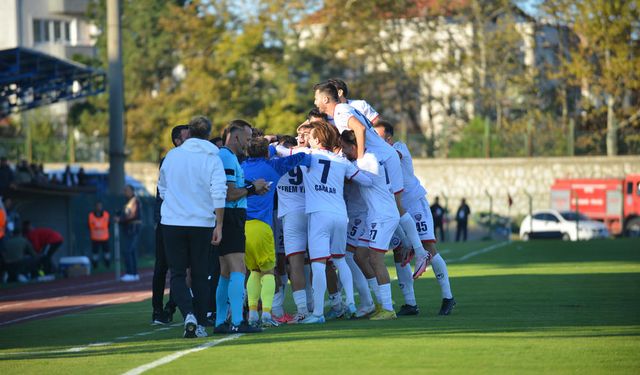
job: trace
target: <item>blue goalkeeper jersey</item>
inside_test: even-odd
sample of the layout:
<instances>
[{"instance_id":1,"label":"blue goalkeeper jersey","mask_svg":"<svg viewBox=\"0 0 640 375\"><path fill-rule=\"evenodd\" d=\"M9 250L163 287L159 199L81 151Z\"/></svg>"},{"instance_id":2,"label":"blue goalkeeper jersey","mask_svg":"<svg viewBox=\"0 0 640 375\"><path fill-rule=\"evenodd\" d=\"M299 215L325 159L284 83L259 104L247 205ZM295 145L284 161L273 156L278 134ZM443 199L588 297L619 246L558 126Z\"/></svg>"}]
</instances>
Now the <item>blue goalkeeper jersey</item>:
<instances>
[{"instance_id":1,"label":"blue goalkeeper jersey","mask_svg":"<svg viewBox=\"0 0 640 375\"><path fill-rule=\"evenodd\" d=\"M257 219L264 222L273 227L274 196L276 191L276 186L280 178L289 171L300 165L310 166L311 159L309 155L304 153L299 153L292 156L268 160L265 158L248 158L241 164L246 181L253 181L261 178L272 183L270 190L265 195L252 195L247 198L247 220Z\"/></svg>"}]
</instances>

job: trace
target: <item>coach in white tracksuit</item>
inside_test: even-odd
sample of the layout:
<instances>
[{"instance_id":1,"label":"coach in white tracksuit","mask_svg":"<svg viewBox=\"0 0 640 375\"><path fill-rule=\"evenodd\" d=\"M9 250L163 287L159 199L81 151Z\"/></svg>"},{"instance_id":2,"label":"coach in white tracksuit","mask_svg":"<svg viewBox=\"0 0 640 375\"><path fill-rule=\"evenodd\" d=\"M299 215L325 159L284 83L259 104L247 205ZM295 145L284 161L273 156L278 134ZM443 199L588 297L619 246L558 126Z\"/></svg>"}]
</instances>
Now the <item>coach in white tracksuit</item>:
<instances>
[{"instance_id":1,"label":"coach in white tracksuit","mask_svg":"<svg viewBox=\"0 0 640 375\"><path fill-rule=\"evenodd\" d=\"M211 244L218 245L222 237L222 225L226 195L226 178L223 165L218 155L219 149L207 140L211 131L211 123L206 117L196 117L189 123L190 137L178 148L172 149L167 155L161 167L158 188L160 196L163 200L161 208L161 220L168 264L171 271L171 295L185 318L185 337L207 336L202 325L205 321L209 294L207 278ZM193 300L186 284L186 268L191 268Z\"/></svg>"}]
</instances>

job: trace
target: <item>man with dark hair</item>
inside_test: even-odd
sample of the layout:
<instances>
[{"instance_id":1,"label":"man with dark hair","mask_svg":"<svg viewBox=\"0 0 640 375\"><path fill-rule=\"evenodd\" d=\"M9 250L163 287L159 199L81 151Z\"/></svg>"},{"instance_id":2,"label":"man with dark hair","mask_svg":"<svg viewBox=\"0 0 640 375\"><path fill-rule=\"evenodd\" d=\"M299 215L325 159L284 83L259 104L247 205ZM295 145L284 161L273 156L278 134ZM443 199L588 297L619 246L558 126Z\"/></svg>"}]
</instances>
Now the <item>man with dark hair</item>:
<instances>
[{"instance_id":1,"label":"man with dark hair","mask_svg":"<svg viewBox=\"0 0 640 375\"><path fill-rule=\"evenodd\" d=\"M253 325L272 326L278 325L271 313L272 304L276 286L274 271L276 263L276 254L273 231L274 224L273 217L275 188L262 195L252 195L247 198L247 220L245 232L247 240L246 244L245 263L250 272L247 284L247 293L249 309L249 324ZM310 158L306 153L300 153L284 158L269 159L269 148L268 141L263 138L252 138L248 148L248 157L241 165L248 180L265 179L269 184L277 183L281 177L300 165L309 166ZM262 317L257 316L258 299L262 299Z\"/></svg>"},{"instance_id":2,"label":"man with dark hair","mask_svg":"<svg viewBox=\"0 0 640 375\"><path fill-rule=\"evenodd\" d=\"M210 138L210 142L216 146L216 147L221 148L223 145L223 141L222 137L215 137L211 139Z\"/></svg>"},{"instance_id":3,"label":"man with dark hair","mask_svg":"<svg viewBox=\"0 0 640 375\"><path fill-rule=\"evenodd\" d=\"M456 213L456 221L457 225L456 230L456 237L455 239L457 243L461 238L463 242L467 241L467 231L468 219L471 211L467 203L465 198L462 198L460 205Z\"/></svg>"},{"instance_id":4,"label":"man with dark hair","mask_svg":"<svg viewBox=\"0 0 640 375\"><path fill-rule=\"evenodd\" d=\"M163 306L163 301L166 284L166 277L168 270L167 258L162 231L161 216L161 208L163 201L157 189L154 217L156 226L155 231L156 240L154 272L152 282L152 305L153 309L152 318L152 324L167 324L172 322L173 316L176 309L176 305L170 295L167 304ZM178 147L189 138L189 125L184 124L173 127L171 134L171 140L175 148ZM163 166L164 157L160 162L160 168Z\"/></svg>"},{"instance_id":5,"label":"man with dark hair","mask_svg":"<svg viewBox=\"0 0 640 375\"><path fill-rule=\"evenodd\" d=\"M320 111L327 114L333 118L333 124L341 134L346 130L353 130L356 139L357 159L362 159L366 151L373 154L384 167L380 172L385 174L386 180L391 187L400 216L400 226L409 240L416 254L416 258L413 279L418 278L426 269L430 260L429 254L424 248L420 240L414 221L406 211L402 203L404 184L400 159L396 151L379 136L374 129L372 123L360 112L346 103L339 103L338 92L335 86L328 82L315 85L314 103Z\"/></svg>"},{"instance_id":6,"label":"man with dark hair","mask_svg":"<svg viewBox=\"0 0 640 375\"><path fill-rule=\"evenodd\" d=\"M402 203L412 219L420 240L425 249L430 253L431 267L441 288L442 303L439 315L449 315L456 303L452 295L446 262L437 251L433 219L429 203L426 197L427 192L415 175L410 152L405 144L393 139L393 127L390 122L380 121L375 126L376 132L395 149L400 157L404 184L404 191L402 197ZM411 277L411 270L409 264L410 258L405 257L397 250L394 255L399 284L405 298L405 303L397 314L402 315L415 315L419 313L413 287L414 283ZM402 238L402 232L395 241L401 241L406 248L412 242L407 238Z\"/></svg>"},{"instance_id":7,"label":"man with dark hair","mask_svg":"<svg viewBox=\"0 0 640 375\"><path fill-rule=\"evenodd\" d=\"M319 109L314 107L314 108L309 111L307 116L307 120L310 122L317 121L323 121L328 122L329 120L328 116L326 113L320 112L320 110Z\"/></svg>"},{"instance_id":8,"label":"man with dark hair","mask_svg":"<svg viewBox=\"0 0 640 375\"><path fill-rule=\"evenodd\" d=\"M344 81L339 79L334 78L327 81L332 84L336 87L341 104L342 103L346 103L353 107L365 116L372 124L376 124L379 118L379 114L364 100L353 100L347 99L348 94L348 90L347 85Z\"/></svg>"},{"instance_id":9,"label":"man with dark hair","mask_svg":"<svg viewBox=\"0 0 640 375\"><path fill-rule=\"evenodd\" d=\"M45 274L52 274L54 271L52 260L54 254L61 246L63 242L63 238L61 234L53 229L42 227L33 228L30 221L25 220L22 225L22 233L31 243L35 251L42 256L42 266Z\"/></svg>"},{"instance_id":10,"label":"man with dark hair","mask_svg":"<svg viewBox=\"0 0 640 375\"><path fill-rule=\"evenodd\" d=\"M226 192L224 168L218 155L220 150L208 141L212 123L205 117L200 116L192 119L189 125L190 138L184 141L182 145L169 151L162 165L158 182L158 190L163 201L161 209L161 222L167 260L171 273L171 295L184 317L184 338L190 338L207 336L204 326L208 304L208 268L211 245L219 244L222 238L222 225ZM191 283L192 295L186 282L186 270L191 269Z\"/></svg>"},{"instance_id":11,"label":"man with dark hair","mask_svg":"<svg viewBox=\"0 0 640 375\"><path fill-rule=\"evenodd\" d=\"M244 260L245 254L245 227L247 203L247 196L257 194L265 194L269 189L267 183L264 179L258 179L247 184L238 157L244 157L252 135L252 126L243 120L232 120L224 131L226 135L225 146L220 149L220 155L226 176L227 186L227 191L223 224L223 236L221 241L214 250L220 261L220 274L216 294L216 319L214 333L260 332L260 329L248 325L243 319L244 286L246 269ZM226 323L229 306L231 310L231 324Z\"/></svg>"}]
</instances>

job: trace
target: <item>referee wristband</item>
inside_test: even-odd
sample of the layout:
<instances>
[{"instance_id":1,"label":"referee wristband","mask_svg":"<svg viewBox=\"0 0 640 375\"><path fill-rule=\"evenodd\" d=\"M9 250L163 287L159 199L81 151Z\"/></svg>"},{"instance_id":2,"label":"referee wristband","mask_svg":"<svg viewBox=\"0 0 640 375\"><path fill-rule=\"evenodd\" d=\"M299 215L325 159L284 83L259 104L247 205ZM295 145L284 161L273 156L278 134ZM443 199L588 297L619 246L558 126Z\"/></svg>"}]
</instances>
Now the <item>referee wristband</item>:
<instances>
[{"instance_id":1,"label":"referee wristband","mask_svg":"<svg viewBox=\"0 0 640 375\"><path fill-rule=\"evenodd\" d=\"M248 196L251 195L255 195L256 193L256 187L252 184L251 184L244 186L245 190L246 188L248 192L247 194Z\"/></svg>"}]
</instances>

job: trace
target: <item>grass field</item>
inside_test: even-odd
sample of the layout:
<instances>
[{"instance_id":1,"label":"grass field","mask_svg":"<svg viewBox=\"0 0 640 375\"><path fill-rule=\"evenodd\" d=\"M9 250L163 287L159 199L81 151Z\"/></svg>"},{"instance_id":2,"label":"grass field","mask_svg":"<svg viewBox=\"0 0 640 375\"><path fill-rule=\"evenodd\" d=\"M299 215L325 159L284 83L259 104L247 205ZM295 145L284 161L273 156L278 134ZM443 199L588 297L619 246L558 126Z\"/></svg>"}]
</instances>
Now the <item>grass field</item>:
<instances>
[{"instance_id":1,"label":"grass field","mask_svg":"<svg viewBox=\"0 0 640 375\"><path fill-rule=\"evenodd\" d=\"M148 373L245 373L337 373L381 374L419 373L640 373L640 240L621 239L573 243L552 241L523 243L519 242L495 246L490 241L439 245L448 263L452 287L458 305L449 317L436 316L441 300L438 285L430 269L415 285L421 315L390 321L331 321L324 325L277 327L259 334L233 337L221 343L222 335L185 341L180 326L163 327L149 326L150 302L144 302L96 309L76 314L19 324L0 329L0 374L120 374L164 358L166 363L150 369ZM393 295L397 305L402 304L402 296L394 281Z\"/></svg>"}]
</instances>

